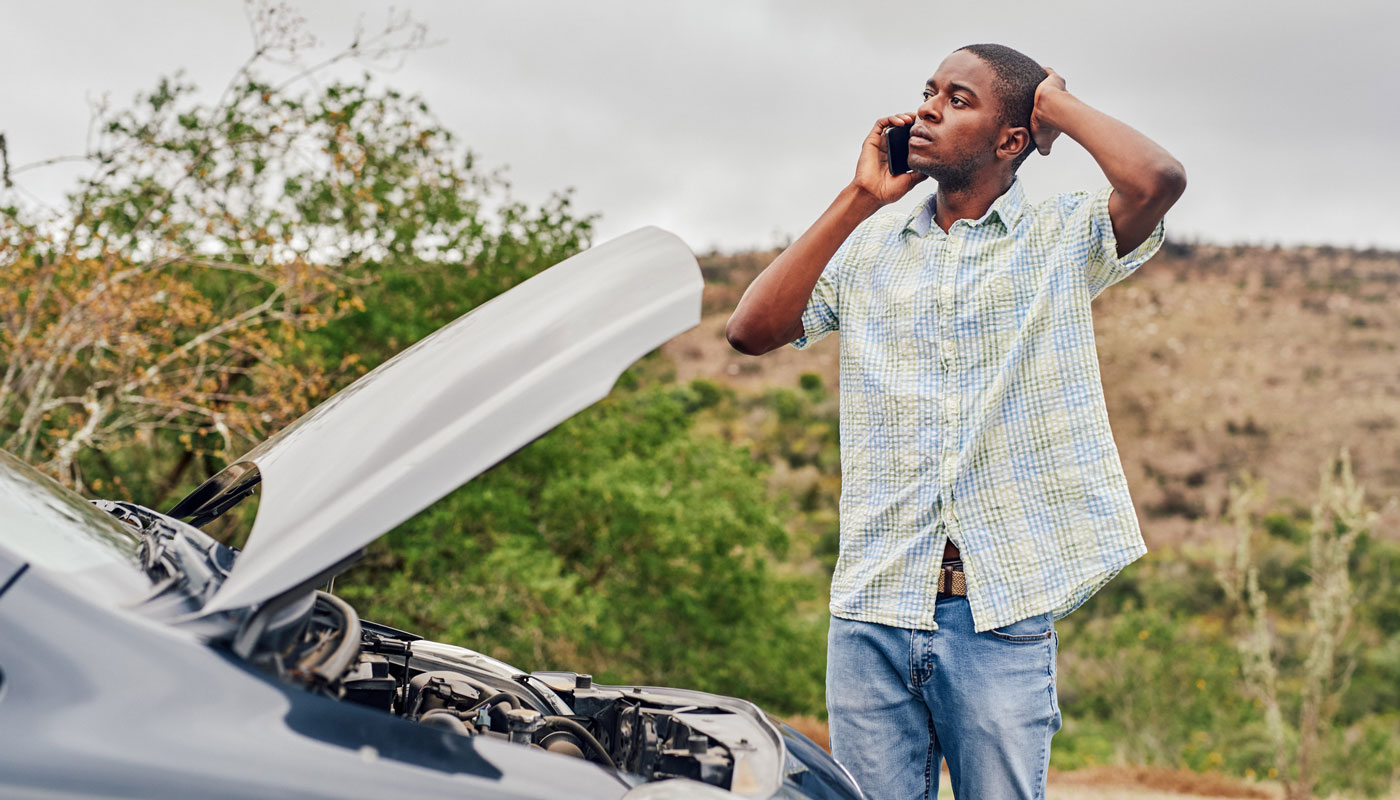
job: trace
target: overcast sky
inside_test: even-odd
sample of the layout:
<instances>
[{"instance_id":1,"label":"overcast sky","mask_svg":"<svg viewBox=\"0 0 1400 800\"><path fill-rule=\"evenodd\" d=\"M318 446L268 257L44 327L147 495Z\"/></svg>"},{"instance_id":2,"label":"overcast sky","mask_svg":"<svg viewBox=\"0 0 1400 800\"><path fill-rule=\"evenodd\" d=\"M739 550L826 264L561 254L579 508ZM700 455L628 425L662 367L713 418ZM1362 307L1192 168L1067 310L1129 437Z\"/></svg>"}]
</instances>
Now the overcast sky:
<instances>
[{"instance_id":1,"label":"overcast sky","mask_svg":"<svg viewBox=\"0 0 1400 800\"><path fill-rule=\"evenodd\" d=\"M600 212L599 241L651 223L676 231L698 251L772 245L805 229L850 177L861 140L876 117L915 108L924 81L948 51L987 40L1013 46L1064 75L1071 93L1158 140L1186 166L1190 187L1167 219L1168 237L1226 243L1313 243L1400 248L1400 47L1400 3L1358 0L1317 3L1180 0L1173 2L839 2L732 0L622 2L424 1L395 3L426 23L438 46L411 54L380 82L423 96L437 116L490 166L506 165L518 198L538 203L552 190L574 186L579 210ZM106 93L119 106L181 66L211 100L248 55L252 46L241 0L0 1L0 121L14 166L83 150L91 100ZM1105 183L1088 153L1063 136L1049 157L1033 156L1019 171L1031 199ZM327 54L349 42L358 17L371 32L382 27L388 4L347 0L295 2ZM18 176L23 188L54 203L77 175L71 167L51 167Z\"/></svg>"}]
</instances>

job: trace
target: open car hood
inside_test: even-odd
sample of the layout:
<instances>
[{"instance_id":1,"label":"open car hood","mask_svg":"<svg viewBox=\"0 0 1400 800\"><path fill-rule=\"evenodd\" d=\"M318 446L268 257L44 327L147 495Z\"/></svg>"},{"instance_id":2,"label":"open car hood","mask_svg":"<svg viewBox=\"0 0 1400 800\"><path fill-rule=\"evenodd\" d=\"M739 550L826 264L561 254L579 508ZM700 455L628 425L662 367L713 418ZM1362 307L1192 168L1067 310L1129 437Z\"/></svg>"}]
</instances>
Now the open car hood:
<instances>
[{"instance_id":1,"label":"open car hood","mask_svg":"<svg viewBox=\"0 0 1400 800\"><path fill-rule=\"evenodd\" d=\"M259 604L323 575L384 533L582 409L606 396L623 370L646 353L699 322L703 281L694 255L680 239L657 228L643 228L561 262L474 309L376 368L214 475L169 512L203 525L263 484L255 525L228 578L203 607L210 613Z\"/></svg>"}]
</instances>

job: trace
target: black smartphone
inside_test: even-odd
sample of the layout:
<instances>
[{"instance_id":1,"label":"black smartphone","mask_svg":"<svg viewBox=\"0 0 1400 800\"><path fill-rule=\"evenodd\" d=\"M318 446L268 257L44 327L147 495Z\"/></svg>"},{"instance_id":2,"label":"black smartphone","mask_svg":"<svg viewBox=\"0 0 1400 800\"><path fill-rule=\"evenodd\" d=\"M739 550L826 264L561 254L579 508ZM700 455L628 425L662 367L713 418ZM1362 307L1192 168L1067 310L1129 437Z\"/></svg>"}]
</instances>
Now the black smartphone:
<instances>
[{"instance_id":1,"label":"black smartphone","mask_svg":"<svg viewBox=\"0 0 1400 800\"><path fill-rule=\"evenodd\" d=\"M908 161L908 147L910 132L910 126L892 126L885 129L884 134L885 148L887 153L890 175L897 176L909 172Z\"/></svg>"}]
</instances>

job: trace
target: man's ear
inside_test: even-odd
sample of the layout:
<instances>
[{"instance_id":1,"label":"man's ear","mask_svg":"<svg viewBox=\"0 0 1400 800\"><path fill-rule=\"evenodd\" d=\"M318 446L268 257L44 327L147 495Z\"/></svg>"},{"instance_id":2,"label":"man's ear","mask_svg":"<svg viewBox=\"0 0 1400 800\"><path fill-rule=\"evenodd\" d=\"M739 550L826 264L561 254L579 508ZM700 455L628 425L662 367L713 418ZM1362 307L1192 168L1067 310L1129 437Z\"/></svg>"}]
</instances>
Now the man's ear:
<instances>
[{"instance_id":1,"label":"man's ear","mask_svg":"<svg viewBox=\"0 0 1400 800\"><path fill-rule=\"evenodd\" d=\"M1013 160L1028 148L1032 148L1035 146L1028 127L1017 127L1005 127L999 140L996 153L998 158Z\"/></svg>"}]
</instances>

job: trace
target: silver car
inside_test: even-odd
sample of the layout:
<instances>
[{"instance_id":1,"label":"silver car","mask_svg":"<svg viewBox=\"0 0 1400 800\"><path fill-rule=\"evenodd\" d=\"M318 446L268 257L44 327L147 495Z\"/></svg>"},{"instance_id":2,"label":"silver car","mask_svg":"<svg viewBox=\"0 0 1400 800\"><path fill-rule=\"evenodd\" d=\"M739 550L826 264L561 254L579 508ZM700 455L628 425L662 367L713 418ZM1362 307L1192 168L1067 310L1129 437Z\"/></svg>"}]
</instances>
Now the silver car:
<instances>
[{"instance_id":1,"label":"silver car","mask_svg":"<svg viewBox=\"0 0 1400 800\"><path fill-rule=\"evenodd\" d=\"M165 514L125 502L86 501L0 451L0 797L190 797L719 798L860 798L848 774L819 747L746 701L683 689L600 685L575 672L527 672L465 648L439 643L359 618L348 603L319 589L382 534L604 395L628 364L699 321L701 277L693 255L676 237L645 228L567 260L479 307L387 362L231 464ZM199 529L260 487L260 501L247 545L241 552L222 546Z\"/></svg>"}]
</instances>

